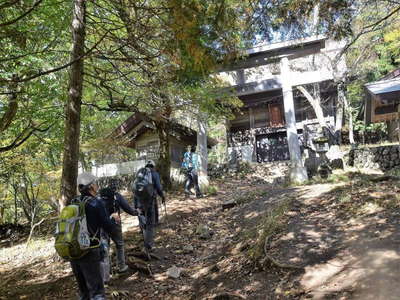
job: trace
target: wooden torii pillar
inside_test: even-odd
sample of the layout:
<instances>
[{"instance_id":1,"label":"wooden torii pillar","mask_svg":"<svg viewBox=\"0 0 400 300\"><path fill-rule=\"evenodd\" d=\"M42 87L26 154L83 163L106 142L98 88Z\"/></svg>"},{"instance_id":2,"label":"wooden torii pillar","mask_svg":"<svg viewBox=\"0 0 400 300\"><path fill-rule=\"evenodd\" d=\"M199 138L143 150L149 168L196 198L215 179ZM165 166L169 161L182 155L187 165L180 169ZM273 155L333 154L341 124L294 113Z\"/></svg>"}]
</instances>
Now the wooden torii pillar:
<instances>
[{"instance_id":1,"label":"wooden torii pillar","mask_svg":"<svg viewBox=\"0 0 400 300\"><path fill-rule=\"evenodd\" d=\"M296 125L294 102L293 96L292 85L291 71L290 70L288 57L283 57L280 62L281 72L281 77L283 98L287 133L287 137L290 156L291 163L290 172L290 178L291 182L301 183L308 180L307 171L303 164L301 155L299 142Z\"/></svg>"}]
</instances>

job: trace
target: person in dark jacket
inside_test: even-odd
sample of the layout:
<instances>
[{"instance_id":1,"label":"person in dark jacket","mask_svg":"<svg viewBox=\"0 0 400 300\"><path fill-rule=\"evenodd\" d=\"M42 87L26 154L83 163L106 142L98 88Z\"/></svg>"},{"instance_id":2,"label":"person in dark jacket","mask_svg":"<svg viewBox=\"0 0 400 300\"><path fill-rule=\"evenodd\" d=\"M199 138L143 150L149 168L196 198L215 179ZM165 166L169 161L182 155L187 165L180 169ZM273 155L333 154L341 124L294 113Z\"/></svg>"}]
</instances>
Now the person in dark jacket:
<instances>
[{"instance_id":1,"label":"person in dark jacket","mask_svg":"<svg viewBox=\"0 0 400 300\"><path fill-rule=\"evenodd\" d=\"M154 187L154 193L150 202L151 203L144 203L135 193L134 198L135 208L137 208L139 213L139 225L143 233L144 241L144 247L143 251L149 256L149 253L153 250L154 244L154 239L155 215L155 204L157 200L157 194L161 197L163 205L165 202L165 197L161 183L159 173L154 169L155 165L154 161L150 160L146 162L145 168L147 168L151 170L152 183Z\"/></svg>"},{"instance_id":2,"label":"person in dark jacket","mask_svg":"<svg viewBox=\"0 0 400 300\"><path fill-rule=\"evenodd\" d=\"M102 240L105 251L105 255L104 259L102 263L103 271L103 276L105 284L107 284L110 278L110 262L109 258L110 238L112 239L116 246L117 252L117 260L118 272L121 273L128 271L128 267L125 262L125 258L124 243L122 231L122 224L120 214L121 209L127 213L133 216L137 216L138 214L137 210L131 207L122 195L115 190L117 190L117 186L113 181L109 186L100 190L99 194L104 203L108 215L111 220L115 225L117 229L112 235L103 234Z\"/></svg>"},{"instance_id":3,"label":"person in dark jacket","mask_svg":"<svg viewBox=\"0 0 400 300\"><path fill-rule=\"evenodd\" d=\"M102 259L102 255L100 247L100 233L103 229L107 234L112 235L116 228L108 216L103 203L96 195L98 190L98 186L96 182L97 178L89 173L83 173L78 176L77 184L81 196L73 201L81 201L85 198L88 199L85 206L86 217L89 232L91 236L91 246L93 247L86 255L79 259L71 261L72 270L78 284L80 296L80 300L101 300L105 299L105 292L100 263Z\"/></svg>"}]
</instances>

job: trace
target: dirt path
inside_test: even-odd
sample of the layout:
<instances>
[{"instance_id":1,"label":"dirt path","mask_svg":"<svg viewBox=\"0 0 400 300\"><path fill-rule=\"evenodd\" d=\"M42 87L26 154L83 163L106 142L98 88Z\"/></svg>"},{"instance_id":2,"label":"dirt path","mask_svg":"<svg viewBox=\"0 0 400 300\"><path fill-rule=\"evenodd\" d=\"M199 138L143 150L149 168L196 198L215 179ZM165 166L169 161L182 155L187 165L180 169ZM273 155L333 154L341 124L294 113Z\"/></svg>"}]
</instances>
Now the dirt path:
<instances>
[{"instance_id":1,"label":"dirt path","mask_svg":"<svg viewBox=\"0 0 400 300\"><path fill-rule=\"evenodd\" d=\"M324 299L399 299L400 285L396 284L400 275L400 258L399 201L396 194L400 189L397 182L371 183L364 184L357 179L339 184L318 184L294 188L275 188L261 182L255 184L253 180L231 179L216 182L220 193L201 199L185 199L182 194L168 199L168 221L164 217L157 233L155 254L160 258L145 262L151 268L152 276L134 269L123 276L115 276L108 291L111 299ZM55 261L51 243L43 241L35 244L26 250L24 244L0 250L0 299L74 299L76 288L68 264ZM281 218L282 226L270 237L268 251L277 261L304 267L303 271L284 269L269 265L260 268L251 257L269 211L285 202L290 203ZM128 261L132 267L138 262L137 256L143 246L135 218L125 217L124 226ZM241 205L222 211L221 203L233 198ZM182 271L178 279L168 277L166 271L174 265ZM201 238L197 230L206 226L211 235Z\"/></svg>"},{"instance_id":2,"label":"dirt path","mask_svg":"<svg viewBox=\"0 0 400 300\"><path fill-rule=\"evenodd\" d=\"M332 199L332 187L320 187L312 186L312 191L318 190L320 194L310 197L312 193L306 193L299 206L300 211L306 218L297 215L290 225L288 235L293 234L293 239L286 240L296 245L297 255L306 266L305 272L300 279L301 286L308 292L307 298L320 299L399 299L400 287L397 283L400 275L400 230L398 220L398 208L392 209L386 209L375 202L374 196L367 196L354 206L349 213L342 204L345 200ZM386 199L391 194L388 188L383 195ZM371 192L376 189L371 186Z\"/></svg>"}]
</instances>

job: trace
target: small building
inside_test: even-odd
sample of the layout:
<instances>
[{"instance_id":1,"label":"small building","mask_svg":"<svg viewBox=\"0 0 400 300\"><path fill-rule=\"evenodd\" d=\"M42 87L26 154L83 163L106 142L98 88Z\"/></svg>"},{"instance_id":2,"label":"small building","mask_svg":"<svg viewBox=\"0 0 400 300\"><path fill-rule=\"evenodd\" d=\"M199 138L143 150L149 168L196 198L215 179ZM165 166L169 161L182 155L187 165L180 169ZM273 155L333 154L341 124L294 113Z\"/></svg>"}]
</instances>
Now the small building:
<instances>
[{"instance_id":1,"label":"small building","mask_svg":"<svg viewBox=\"0 0 400 300\"><path fill-rule=\"evenodd\" d=\"M151 159L156 161L159 157L160 141L151 118L143 114L138 113L134 113L118 127L114 131L111 135L113 138L118 140L125 145L125 146L136 150L138 159ZM197 142L197 131L173 121L169 121L171 130L169 136L169 140L171 163L173 167L180 167L183 155L188 146L192 145L196 146ZM211 138L207 138L208 149L216 145L216 141Z\"/></svg>"},{"instance_id":2,"label":"small building","mask_svg":"<svg viewBox=\"0 0 400 300\"><path fill-rule=\"evenodd\" d=\"M314 111L306 97L295 88L300 85L317 89L326 123L334 126L336 118L337 87L334 81L334 77L345 71L347 66L342 58L333 68L332 62L343 47L343 43L330 40L325 37L317 36L307 38L265 45L248 50L245 56L233 65L225 68L217 75L231 85L227 89L232 90L242 101L244 105L235 114L235 118L228 122L227 130L228 142L228 153L240 160L255 162L267 162L285 160L289 160L291 156L289 152L287 116L292 116L291 107L285 107L284 102L294 105L295 126L299 137L300 149L308 142L304 139L306 131L317 132L319 125ZM286 92L291 94L293 101L285 102L283 97ZM287 66L285 73L282 71L283 66ZM282 59L286 59L285 65L282 65ZM334 67L340 71L334 74ZM289 86L284 93L284 85Z\"/></svg>"},{"instance_id":3,"label":"small building","mask_svg":"<svg viewBox=\"0 0 400 300\"><path fill-rule=\"evenodd\" d=\"M365 101L364 120L366 125L373 123L386 122L390 125L394 121L399 119L399 111L398 107L400 102L400 69L396 69L378 81L372 82L365 85L366 94Z\"/></svg>"},{"instance_id":4,"label":"small building","mask_svg":"<svg viewBox=\"0 0 400 300\"><path fill-rule=\"evenodd\" d=\"M127 147L136 150L136 160L122 163L111 164L103 165L92 170L94 174L100 177L105 177L131 174L135 172L138 168L143 167L146 160L151 159L157 162L160 152L160 140L156 131L154 123L152 119L144 114L134 113L128 118L111 133L109 137L114 140L119 144ZM178 176L184 152L187 150L187 146L196 146L197 142L197 131L173 121L169 121L169 125L171 130L169 136L169 152L171 160L171 176L176 179ZM208 149L218 144L213 138L207 138Z\"/></svg>"}]
</instances>

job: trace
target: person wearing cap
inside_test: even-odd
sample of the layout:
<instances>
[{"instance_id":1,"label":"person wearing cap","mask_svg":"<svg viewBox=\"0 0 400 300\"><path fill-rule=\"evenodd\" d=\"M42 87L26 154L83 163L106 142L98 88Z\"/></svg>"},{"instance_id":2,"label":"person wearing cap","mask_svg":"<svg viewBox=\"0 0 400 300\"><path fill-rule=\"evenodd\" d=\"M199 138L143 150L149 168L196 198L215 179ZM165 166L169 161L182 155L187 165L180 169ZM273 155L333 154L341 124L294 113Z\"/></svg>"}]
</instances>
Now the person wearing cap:
<instances>
[{"instance_id":1,"label":"person wearing cap","mask_svg":"<svg viewBox=\"0 0 400 300\"><path fill-rule=\"evenodd\" d=\"M150 205L146 205L146 210L144 203L142 203L140 198L134 195L135 208L137 208L139 213L139 225L143 233L144 241L144 251L149 257L149 253L153 250L154 244L154 227L156 224L156 208L157 194L161 197L163 203L165 203L165 197L161 183L159 173L155 169L155 164L153 160L148 160L146 163L145 168L147 168L151 171L152 183L154 187L154 194L152 198Z\"/></svg>"},{"instance_id":2,"label":"person wearing cap","mask_svg":"<svg viewBox=\"0 0 400 300\"><path fill-rule=\"evenodd\" d=\"M78 176L77 182L80 195L76 198L70 200L68 204L80 201L86 201L85 210L88 229L91 239L91 248L88 253L81 258L71 261L71 267L74 275L77 281L81 300L101 300L105 299L105 292L101 268L102 252L100 248L100 234L103 229L107 234L112 235L116 229L115 225L111 221L107 214L104 204L96 195L98 190L98 186L96 182L97 178L89 173L83 173Z\"/></svg>"},{"instance_id":3,"label":"person wearing cap","mask_svg":"<svg viewBox=\"0 0 400 300\"><path fill-rule=\"evenodd\" d=\"M117 251L116 253L117 259L118 273L122 273L128 271L128 266L126 265L125 258L124 241L122 231L122 225L120 215L120 209L133 216L137 216L138 214L137 210L131 207L122 195L117 192L117 185L115 182L111 182L108 187L100 189L99 193L101 198L103 201L106 208L107 214L116 227L115 233L110 236L103 232L103 242L106 254L102 262L104 282L107 284L110 278L110 264L109 257L110 237L116 246Z\"/></svg>"}]
</instances>

